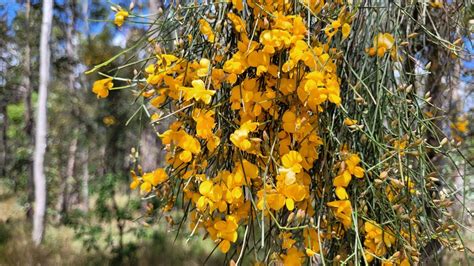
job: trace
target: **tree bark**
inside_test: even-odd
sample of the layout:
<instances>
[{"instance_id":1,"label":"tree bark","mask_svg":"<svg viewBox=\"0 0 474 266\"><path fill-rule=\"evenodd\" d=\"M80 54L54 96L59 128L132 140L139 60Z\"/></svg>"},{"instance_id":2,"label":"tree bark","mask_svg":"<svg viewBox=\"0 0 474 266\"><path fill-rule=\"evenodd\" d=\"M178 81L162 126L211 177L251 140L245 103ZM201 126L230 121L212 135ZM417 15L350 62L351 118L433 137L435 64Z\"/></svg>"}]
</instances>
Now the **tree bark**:
<instances>
[{"instance_id":1,"label":"tree bark","mask_svg":"<svg viewBox=\"0 0 474 266\"><path fill-rule=\"evenodd\" d=\"M70 200L70 185L74 178L74 168L76 159L77 143L78 139L77 137L77 133L74 133L74 137L70 145L68 155L68 159L66 169L66 173L65 178L63 178L61 187L62 191L60 201L60 220L64 222L64 219L67 218L69 208Z\"/></svg>"},{"instance_id":2,"label":"tree bark","mask_svg":"<svg viewBox=\"0 0 474 266\"><path fill-rule=\"evenodd\" d=\"M47 97L50 72L50 48L49 43L51 35L53 11L53 0L43 0L43 13L41 29L40 48L40 74L37 117L37 125L35 137L34 166L35 201L33 223L32 239L37 246L41 243L44 232L44 224L46 208L46 180L44 170L44 159L46 151L47 141Z\"/></svg>"},{"instance_id":3,"label":"tree bark","mask_svg":"<svg viewBox=\"0 0 474 266\"><path fill-rule=\"evenodd\" d=\"M67 5L67 13L70 20L66 24L66 50L68 66L68 87L70 90L74 90L75 78L75 73L74 73L76 66L76 48L74 42L74 27L76 19L76 15L75 8L76 4L74 0L71 0Z\"/></svg>"},{"instance_id":4,"label":"tree bark","mask_svg":"<svg viewBox=\"0 0 474 266\"><path fill-rule=\"evenodd\" d=\"M81 190L82 210L86 213L88 212L89 208L89 175L88 162L89 156L88 149L86 146L83 151L81 156L82 158L82 175Z\"/></svg>"},{"instance_id":5,"label":"tree bark","mask_svg":"<svg viewBox=\"0 0 474 266\"><path fill-rule=\"evenodd\" d=\"M24 131L27 137L28 145L33 148L34 142L34 136L33 132L34 128L34 122L33 115L34 117L32 102L32 94L33 92L31 84L31 54L30 39L28 34L26 38L26 43L24 48L23 69L24 72L23 77L24 94L23 94L25 110L24 117L25 124ZM28 175L27 198L28 203L32 204L34 200L34 192L33 169L33 161L30 156L28 163ZM25 4L25 26L26 32L29 32L30 28L31 1L27 0ZM26 213L28 218L32 218L32 208L28 208Z\"/></svg>"},{"instance_id":6,"label":"tree bark","mask_svg":"<svg viewBox=\"0 0 474 266\"><path fill-rule=\"evenodd\" d=\"M157 139L156 134L151 126L147 124L144 129L141 135L140 151L141 165L144 171L147 172L153 171L158 165L158 161L160 156L160 151L159 147L161 146Z\"/></svg>"},{"instance_id":7,"label":"tree bark","mask_svg":"<svg viewBox=\"0 0 474 266\"><path fill-rule=\"evenodd\" d=\"M2 177L6 176L6 169L8 160L7 155L8 157L8 150L7 152L8 146L8 139L7 135L8 127L8 118L7 105L6 101L0 101L0 112L2 116L2 126L1 135L2 143L0 155L0 176ZM16 185L17 181L16 183L15 181L15 187Z\"/></svg>"}]
</instances>

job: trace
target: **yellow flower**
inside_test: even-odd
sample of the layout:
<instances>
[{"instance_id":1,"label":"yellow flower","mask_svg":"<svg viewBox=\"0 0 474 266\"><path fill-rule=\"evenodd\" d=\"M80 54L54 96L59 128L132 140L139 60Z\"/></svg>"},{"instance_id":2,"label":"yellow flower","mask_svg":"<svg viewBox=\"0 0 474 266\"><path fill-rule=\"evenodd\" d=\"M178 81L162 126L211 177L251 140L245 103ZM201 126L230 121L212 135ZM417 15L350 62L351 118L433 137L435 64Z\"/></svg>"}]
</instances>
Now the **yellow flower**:
<instances>
[{"instance_id":1,"label":"yellow flower","mask_svg":"<svg viewBox=\"0 0 474 266\"><path fill-rule=\"evenodd\" d=\"M192 154L196 154L200 153L201 149L199 141L193 137L188 134L186 134L179 138L178 146L182 148L184 150L191 152Z\"/></svg>"},{"instance_id":2,"label":"yellow flower","mask_svg":"<svg viewBox=\"0 0 474 266\"><path fill-rule=\"evenodd\" d=\"M256 73L258 77L259 76L263 73L267 72L270 62L270 55L264 52L254 51L249 54L247 59L248 59L249 66L258 68Z\"/></svg>"},{"instance_id":3,"label":"yellow flower","mask_svg":"<svg viewBox=\"0 0 474 266\"><path fill-rule=\"evenodd\" d=\"M387 248L389 248L395 243L396 239L393 233L388 229L383 230L382 227L373 221L368 221L364 223L364 229L366 236L365 235L364 245L366 249L366 254L369 260L373 260L373 254L379 257L383 257L387 252Z\"/></svg>"},{"instance_id":4,"label":"yellow flower","mask_svg":"<svg viewBox=\"0 0 474 266\"><path fill-rule=\"evenodd\" d=\"M133 179L133 180L130 184L130 189L134 190L135 189L140 185L140 181L137 176L135 172L133 171L131 171L131 175Z\"/></svg>"},{"instance_id":5,"label":"yellow flower","mask_svg":"<svg viewBox=\"0 0 474 266\"><path fill-rule=\"evenodd\" d=\"M353 119L347 118L345 118L343 122L345 125L350 126L355 125L359 122L358 121Z\"/></svg>"},{"instance_id":6,"label":"yellow flower","mask_svg":"<svg viewBox=\"0 0 474 266\"><path fill-rule=\"evenodd\" d=\"M243 4L242 2L244 1L240 0L232 0L232 3L235 8L239 11L242 11L243 9Z\"/></svg>"},{"instance_id":7,"label":"yellow flower","mask_svg":"<svg viewBox=\"0 0 474 266\"><path fill-rule=\"evenodd\" d=\"M210 64L211 63L209 59L203 58L199 61L199 68L197 70L197 75L200 77L205 77L207 76L209 72Z\"/></svg>"},{"instance_id":8,"label":"yellow flower","mask_svg":"<svg viewBox=\"0 0 474 266\"><path fill-rule=\"evenodd\" d=\"M193 110L193 118L195 122L196 120L196 135L204 139L208 139L213 137L213 130L215 126L214 113L214 111L207 111L197 108Z\"/></svg>"},{"instance_id":9,"label":"yellow flower","mask_svg":"<svg viewBox=\"0 0 474 266\"><path fill-rule=\"evenodd\" d=\"M334 214L344 226L347 229L351 227L352 221L352 211L351 204L349 200L340 200L336 201L329 202L326 204L330 207L335 208Z\"/></svg>"},{"instance_id":10,"label":"yellow flower","mask_svg":"<svg viewBox=\"0 0 474 266\"><path fill-rule=\"evenodd\" d=\"M186 91L185 92L185 97L184 95L185 100L195 99L197 101L201 100L202 101L206 104L210 104L213 95L214 95L216 91L214 90L207 90L203 81L199 79L200 80L193 80L192 82L192 86L194 87L182 87L182 90Z\"/></svg>"},{"instance_id":11,"label":"yellow flower","mask_svg":"<svg viewBox=\"0 0 474 266\"><path fill-rule=\"evenodd\" d=\"M104 98L108 96L109 94L109 90L114 87L113 86L112 78L107 78L99 80L98 80L94 82L93 87L92 89L93 93L97 94L97 98Z\"/></svg>"},{"instance_id":12,"label":"yellow flower","mask_svg":"<svg viewBox=\"0 0 474 266\"><path fill-rule=\"evenodd\" d=\"M299 251L296 247L293 247L289 249L288 250L286 254L287 255L282 255L283 259L283 265L288 266L301 266L304 258L304 256L303 252Z\"/></svg>"},{"instance_id":13,"label":"yellow flower","mask_svg":"<svg viewBox=\"0 0 474 266\"><path fill-rule=\"evenodd\" d=\"M265 46L264 47L263 51L269 54L273 54L276 48L278 50L282 48L287 47L291 44L291 36L289 32L287 31L275 29L276 30L266 30L261 33L260 38L260 43Z\"/></svg>"},{"instance_id":14,"label":"yellow flower","mask_svg":"<svg viewBox=\"0 0 474 266\"><path fill-rule=\"evenodd\" d=\"M336 188L335 193L338 198L338 199L343 200L345 200L349 198L347 192L345 188L341 186L337 187Z\"/></svg>"},{"instance_id":15,"label":"yellow flower","mask_svg":"<svg viewBox=\"0 0 474 266\"><path fill-rule=\"evenodd\" d=\"M334 186L339 187L347 187L349 184L352 178L350 172L346 170L341 174L339 175L334 178L333 183Z\"/></svg>"},{"instance_id":16,"label":"yellow flower","mask_svg":"<svg viewBox=\"0 0 474 266\"><path fill-rule=\"evenodd\" d=\"M248 140L248 135L249 133L255 131L257 128L258 124L257 122L253 122L249 120L242 124L239 129L235 130L230 136L230 139L232 143L240 149L244 151L248 151L251 147L251 143L249 139Z\"/></svg>"},{"instance_id":17,"label":"yellow flower","mask_svg":"<svg viewBox=\"0 0 474 266\"><path fill-rule=\"evenodd\" d=\"M142 178L143 179L143 183L141 186L141 191L146 193L151 191L152 187L155 187L160 184L168 180L168 176L166 172L163 168L159 168L154 171L149 173L145 173Z\"/></svg>"},{"instance_id":18,"label":"yellow flower","mask_svg":"<svg viewBox=\"0 0 474 266\"><path fill-rule=\"evenodd\" d=\"M311 257L320 252L320 249L319 242L322 241L322 235L317 236L319 235L316 229L312 228L305 228L303 232L304 240L304 244L306 248L306 252L307 256Z\"/></svg>"},{"instance_id":19,"label":"yellow flower","mask_svg":"<svg viewBox=\"0 0 474 266\"><path fill-rule=\"evenodd\" d=\"M325 4L325 1L323 0L303 0L304 5L309 7L313 13L318 14L320 13L322 9Z\"/></svg>"},{"instance_id":20,"label":"yellow flower","mask_svg":"<svg viewBox=\"0 0 474 266\"><path fill-rule=\"evenodd\" d=\"M231 21L233 24L235 30L239 33L244 32L245 34L246 30L246 26L245 23L242 19L242 18L237 15L233 13L228 13L227 16Z\"/></svg>"},{"instance_id":21,"label":"yellow flower","mask_svg":"<svg viewBox=\"0 0 474 266\"><path fill-rule=\"evenodd\" d=\"M348 170L350 173L358 178L362 178L364 175L364 169L357 165L360 163L361 160L357 154L351 154L347 160L345 160L346 165Z\"/></svg>"},{"instance_id":22,"label":"yellow flower","mask_svg":"<svg viewBox=\"0 0 474 266\"><path fill-rule=\"evenodd\" d=\"M121 8L119 8L119 9L115 15L114 22L118 27L121 27L126 19L127 19L129 15L128 11L124 10Z\"/></svg>"},{"instance_id":23,"label":"yellow flower","mask_svg":"<svg viewBox=\"0 0 474 266\"><path fill-rule=\"evenodd\" d=\"M469 121L465 118L463 117L461 118L457 118L457 121L450 126L453 128L454 128L461 133L466 133L468 130Z\"/></svg>"},{"instance_id":24,"label":"yellow flower","mask_svg":"<svg viewBox=\"0 0 474 266\"><path fill-rule=\"evenodd\" d=\"M200 30L203 35L207 36L208 40L210 43L214 43L215 39L215 35L210 25L206 20L202 19L200 19L199 22L200 26Z\"/></svg>"},{"instance_id":25,"label":"yellow flower","mask_svg":"<svg viewBox=\"0 0 474 266\"><path fill-rule=\"evenodd\" d=\"M291 238L292 234L289 232L282 232L281 234L280 232L280 237L282 240L282 248L284 249L288 249L292 247L296 242L297 241Z\"/></svg>"},{"instance_id":26,"label":"yellow flower","mask_svg":"<svg viewBox=\"0 0 474 266\"><path fill-rule=\"evenodd\" d=\"M342 28L341 32L342 30L343 39L346 39L349 35L351 30L351 26L348 23L344 23L342 27Z\"/></svg>"},{"instance_id":27,"label":"yellow flower","mask_svg":"<svg viewBox=\"0 0 474 266\"><path fill-rule=\"evenodd\" d=\"M214 224L214 228L217 232L217 237L222 240L221 241L219 245L219 250L220 248L221 252L226 253L230 250L231 242L234 243L237 241L238 235L237 231L238 227L237 220L233 215L228 215L225 221L218 221Z\"/></svg>"},{"instance_id":28,"label":"yellow flower","mask_svg":"<svg viewBox=\"0 0 474 266\"><path fill-rule=\"evenodd\" d=\"M301 163L303 159L299 152L295 151L290 151L290 152L284 155L281 160L282 160L282 166L290 170L295 173L300 173L302 169Z\"/></svg>"},{"instance_id":29,"label":"yellow flower","mask_svg":"<svg viewBox=\"0 0 474 266\"><path fill-rule=\"evenodd\" d=\"M330 38L332 38L338 31L341 26L341 23L339 19L332 22L332 23L327 25L325 29L325 34Z\"/></svg>"},{"instance_id":30,"label":"yellow flower","mask_svg":"<svg viewBox=\"0 0 474 266\"><path fill-rule=\"evenodd\" d=\"M394 37L389 33L379 33L374 37L373 42L373 46L369 51L369 55L372 56L376 54L378 55L376 56L382 57L393 48L394 44Z\"/></svg>"}]
</instances>

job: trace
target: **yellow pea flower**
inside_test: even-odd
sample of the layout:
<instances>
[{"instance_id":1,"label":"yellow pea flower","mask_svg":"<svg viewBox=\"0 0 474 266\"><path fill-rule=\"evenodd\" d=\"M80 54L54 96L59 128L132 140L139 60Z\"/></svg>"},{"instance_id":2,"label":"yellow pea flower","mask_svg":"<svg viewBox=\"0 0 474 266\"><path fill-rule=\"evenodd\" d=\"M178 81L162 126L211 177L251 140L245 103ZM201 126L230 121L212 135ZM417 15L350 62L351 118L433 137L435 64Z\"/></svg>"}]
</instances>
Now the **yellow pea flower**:
<instances>
[{"instance_id":1,"label":"yellow pea flower","mask_svg":"<svg viewBox=\"0 0 474 266\"><path fill-rule=\"evenodd\" d=\"M247 59L249 63L249 66L258 68L257 69L256 73L258 77L259 76L263 73L267 72L270 62L270 57L267 53L259 51L254 51L249 54Z\"/></svg>"},{"instance_id":2,"label":"yellow pea flower","mask_svg":"<svg viewBox=\"0 0 474 266\"><path fill-rule=\"evenodd\" d=\"M291 247L287 252L286 255L282 255L283 261L283 265L288 266L297 266L302 265L304 257L304 253L300 251L295 247Z\"/></svg>"},{"instance_id":3,"label":"yellow pea flower","mask_svg":"<svg viewBox=\"0 0 474 266\"><path fill-rule=\"evenodd\" d=\"M340 200L336 201L329 202L326 204L330 207L335 208L334 214L344 226L347 229L351 227L352 223L352 211L351 204L349 200Z\"/></svg>"},{"instance_id":4,"label":"yellow pea flower","mask_svg":"<svg viewBox=\"0 0 474 266\"><path fill-rule=\"evenodd\" d=\"M245 33L246 31L246 25L244 21L243 21L241 17L233 13L228 13L227 16L231 21L235 30L239 33Z\"/></svg>"},{"instance_id":5,"label":"yellow pea flower","mask_svg":"<svg viewBox=\"0 0 474 266\"><path fill-rule=\"evenodd\" d=\"M244 151L248 151L251 147L251 143L249 139L248 140L248 135L249 133L255 131L257 128L258 124L257 122L253 122L250 120L242 124L239 129L235 130L230 136L230 139L232 143L240 149Z\"/></svg>"},{"instance_id":6,"label":"yellow pea flower","mask_svg":"<svg viewBox=\"0 0 474 266\"><path fill-rule=\"evenodd\" d=\"M289 232L283 232L279 235L282 240L282 248L284 249L288 249L292 247L296 242L296 240L292 239L292 234Z\"/></svg>"},{"instance_id":7,"label":"yellow pea flower","mask_svg":"<svg viewBox=\"0 0 474 266\"><path fill-rule=\"evenodd\" d=\"M120 9L116 12L114 20L114 24L118 26L119 27L121 27L126 19L127 19L129 15L128 11L125 10L121 8L118 8Z\"/></svg>"},{"instance_id":8,"label":"yellow pea flower","mask_svg":"<svg viewBox=\"0 0 474 266\"><path fill-rule=\"evenodd\" d=\"M336 188L335 193L338 198L338 199L343 200L345 200L349 198L349 197L345 188L341 186L337 187Z\"/></svg>"},{"instance_id":9,"label":"yellow pea flower","mask_svg":"<svg viewBox=\"0 0 474 266\"><path fill-rule=\"evenodd\" d=\"M457 118L457 121L450 126L453 128L454 128L461 133L466 133L468 131L469 121L464 117L460 117L462 118Z\"/></svg>"},{"instance_id":10,"label":"yellow pea flower","mask_svg":"<svg viewBox=\"0 0 474 266\"><path fill-rule=\"evenodd\" d=\"M211 111L207 111L197 108L193 110L193 119L196 123L196 135L204 139L208 139L213 137L213 130L215 126L214 113L214 111L210 110Z\"/></svg>"},{"instance_id":11,"label":"yellow pea flower","mask_svg":"<svg viewBox=\"0 0 474 266\"><path fill-rule=\"evenodd\" d=\"M193 79L192 84L193 87L182 87L182 90L186 91L185 92L185 97L184 95L185 100L195 99L197 101L201 100L202 101L206 104L210 104L213 95L214 95L216 91L214 90L207 90L203 81L201 80L194 80Z\"/></svg>"},{"instance_id":12,"label":"yellow pea flower","mask_svg":"<svg viewBox=\"0 0 474 266\"><path fill-rule=\"evenodd\" d=\"M346 170L341 174L335 177L333 181L333 185L337 187L347 187L350 182L352 178L350 172Z\"/></svg>"},{"instance_id":13,"label":"yellow pea flower","mask_svg":"<svg viewBox=\"0 0 474 266\"><path fill-rule=\"evenodd\" d=\"M168 180L168 176L163 168L159 168L154 171L150 173L147 173L143 175L143 181L146 182L150 183L151 185L156 186Z\"/></svg>"},{"instance_id":14,"label":"yellow pea flower","mask_svg":"<svg viewBox=\"0 0 474 266\"><path fill-rule=\"evenodd\" d=\"M238 233L237 232L238 226L236 218L232 215L228 215L225 221L221 220L222 221L218 221L214 224L214 228L217 232L217 237L222 240L221 241L219 245L219 249L220 249L222 253L226 253L229 251L231 244L236 242L238 237Z\"/></svg>"},{"instance_id":15,"label":"yellow pea flower","mask_svg":"<svg viewBox=\"0 0 474 266\"><path fill-rule=\"evenodd\" d=\"M307 228L303 230L304 243L306 247L306 252L307 256L311 257L320 252L320 248L319 243L320 239L322 242L322 235L317 236L319 235L316 229L312 228Z\"/></svg>"},{"instance_id":16,"label":"yellow pea flower","mask_svg":"<svg viewBox=\"0 0 474 266\"><path fill-rule=\"evenodd\" d=\"M92 89L93 93L97 94L97 98L106 98L109 94L109 90L114 87L113 86L112 78L107 78L99 80L98 80L94 82L93 87Z\"/></svg>"},{"instance_id":17,"label":"yellow pea flower","mask_svg":"<svg viewBox=\"0 0 474 266\"><path fill-rule=\"evenodd\" d=\"M243 1L241 0L232 0L232 3L235 8L239 11L242 11L243 9Z\"/></svg>"},{"instance_id":18,"label":"yellow pea flower","mask_svg":"<svg viewBox=\"0 0 474 266\"><path fill-rule=\"evenodd\" d=\"M430 1L430 6L434 8L443 8L443 0L434 0Z\"/></svg>"},{"instance_id":19,"label":"yellow pea flower","mask_svg":"<svg viewBox=\"0 0 474 266\"><path fill-rule=\"evenodd\" d=\"M373 47L371 47L368 51L368 52L370 56L375 56L373 55L377 54L377 56L382 57L393 48L394 44L394 36L389 33L379 33L374 37L373 42Z\"/></svg>"},{"instance_id":20,"label":"yellow pea flower","mask_svg":"<svg viewBox=\"0 0 474 266\"><path fill-rule=\"evenodd\" d=\"M304 160L303 159L300 153L296 151L290 151L290 152L284 155L281 160L282 161L282 165L286 168L289 169L295 173L300 173L302 169L302 167L300 163Z\"/></svg>"},{"instance_id":21,"label":"yellow pea flower","mask_svg":"<svg viewBox=\"0 0 474 266\"><path fill-rule=\"evenodd\" d=\"M345 125L350 126L355 125L359 122L358 121L353 119L347 118L345 118L343 122Z\"/></svg>"},{"instance_id":22,"label":"yellow pea flower","mask_svg":"<svg viewBox=\"0 0 474 266\"><path fill-rule=\"evenodd\" d=\"M349 35L351 30L351 26L347 23L344 23L341 30L342 31L343 39L346 39Z\"/></svg>"},{"instance_id":23,"label":"yellow pea flower","mask_svg":"<svg viewBox=\"0 0 474 266\"><path fill-rule=\"evenodd\" d=\"M203 35L207 36L207 38L210 43L214 43L215 39L215 35L209 23L205 20L204 19L200 19L199 22L200 26L200 30Z\"/></svg>"},{"instance_id":24,"label":"yellow pea flower","mask_svg":"<svg viewBox=\"0 0 474 266\"><path fill-rule=\"evenodd\" d=\"M349 159L345 160L346 165L350 173L358 178L362 178L364 175L364 169L357 165L360 163L361 160L357 154L351 154L349 157Z\"/></svg>"},{"instance_id":25,"label":"yellow pea flower","mask_svg":"<svg viewBox=\"0 0 474 266\"><path fill-rule=\"evenodd\" d=\"M197 69L197 73L198 77L206 77L208 75L209 71L210 63L211 63L209 59L203 58L199 60L199 68Z\"/></svg>"},{"instance_id":26,"label":"yellow pea flower","mask_svg":"<svg viewBox=\"0 0 474 266\"><path fill-rule=\"evenodd\" d=\"M137 176L135 172L133 171L131 171L131 175L133 179L133 180L130 184L130 189L133 190L137 188L138 186L139 184L140 186L140 181Z\"/></svg>"}]
</instances>

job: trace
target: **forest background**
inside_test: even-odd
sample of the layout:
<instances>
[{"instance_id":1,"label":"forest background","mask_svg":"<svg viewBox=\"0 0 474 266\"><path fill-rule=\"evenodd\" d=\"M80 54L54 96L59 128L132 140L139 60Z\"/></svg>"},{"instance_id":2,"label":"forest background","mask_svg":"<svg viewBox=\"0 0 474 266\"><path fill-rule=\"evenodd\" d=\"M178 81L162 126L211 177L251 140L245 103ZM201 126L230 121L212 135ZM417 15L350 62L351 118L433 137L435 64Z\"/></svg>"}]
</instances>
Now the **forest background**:
<instances>
[{"instance_id":1,"label":"forest background","mask_svg":"<svg viewBox=\"0 0 474 266\"><path fill-rule=\"evenodd\" d=\"M93 82L98 79L98 75L84 75L85 70L110 58L140 38L148 28L146 24L135 23L118 29L113 23L114 12L110 8L110 3L105 1L54 0L51 42L51 77L48 96L48 113L47 150L45 160L45 175L47 179L47 203L45 235L42 245L36 247L31 240L32 203L34 198L33 171L34 134L38 94L42 1L29 0L19 1L1 0L0 5L0 265L49 264L91 264L104 263L147 264L158 261L163 265L188 264L202 264L215 247L209 239L203 241L199 236L188 238L185 234L177 235L175 228L169 225L170 220L179 220L181 213L174 213L169 216L155 216L142 219L143 215L156 207L157 202L144 202L129 189L131 167L142 154L141 163L146 172L160 166L163 159L159 140L147 124L149 120L141 113L135 114L137 108L131 100L131 92L125 90L110 94L108 100L98 100L91 90ZM474 104L474 72L473 46L474 34L463 38L466 56L459 68L460 78L457 101L468 120L472 119ZM141 0L134 3L135 13L154 14L168 6L167 2ZM474 159L474 141L471 122L465 133L462 146L469 161ZM474 197L473 172L466 172L466 197L469 203ZM474 234L467 232L466 239L470 250L474 248ZM111 67L126 65L126 58L118 58ZM450 262L466 259L455 254L447 254ZM474 7L470 5L468 15L467 20L474 20ZM130 1L113 1L126 8L130 5ZM218 262L221 258L217 255L211 259ZM129 67L123 71L133 71Z\"/></svg>"}]
</instances>

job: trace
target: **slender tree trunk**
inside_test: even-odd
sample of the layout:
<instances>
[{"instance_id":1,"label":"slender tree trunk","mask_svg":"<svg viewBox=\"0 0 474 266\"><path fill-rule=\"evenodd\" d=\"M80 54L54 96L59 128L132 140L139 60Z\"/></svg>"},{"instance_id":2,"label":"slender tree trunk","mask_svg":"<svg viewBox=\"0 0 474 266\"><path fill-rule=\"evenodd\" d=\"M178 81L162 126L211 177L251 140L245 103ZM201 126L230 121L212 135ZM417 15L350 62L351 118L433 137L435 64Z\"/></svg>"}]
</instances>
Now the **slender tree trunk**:
<instances>
[{"instance_id":1,"label":"slender tree trunk","mask_svg":"<svg viewBox=\"0 0 474 266\"><path fill-rule=\"evenodd\" d=\"M34 208L33 227L32 237L35 245L39 245L42 240L44 232L44 224L46 208L46 180L44 170L44 160L47 142L47 96L50 72L50 48L49 43L51 35L53 11L53 0L43 0L43 14L41 30L40 47L40 76L38 102L36 135L35 140L34 163L35 204Z\"/></svg>"},{"instance_id":2,"label":"slender tree trunk","mask_svg":"<svg viewBox=\"0 0 474 266\"><path fill-rule=\"evenodd\" d=\"M24 50L23 66L23 70L24 102L25 108L24 117L25 125L24 130L27 137L27 142L30 147L34 147L34 136L33 132L34 126L32 99L32 94L33 90L31 84L31 54L30 39L28 34L26 40L26 44ZM32 204L34 200L34 192L33 169L33 161L31 156L28 163L28 175L27 198L28 203ZM30 21L31 1L27 0L25 4L25 29L28 33L30 29ZM31 218L33 213L32 212L32 207L27 210L27 217Z\"/></svg>"},{"instance_id":3,"label":"slender tree trunk","mask_svg":"<svg viewBox=\"0 0 474 266\"><path fill-rule=\"evenodd\" d=\"M66 51L68 63L69 70L68 71L68 86L70 90L74 90L75 78L75 74L74 72L76 68L76 51L74 41L74 27L76 19L76 14L75 10L76 4L74 0L71 0L67 5L67 13L70 20L66 24Z\"/></svg>"},{"instance_id":4,"label":"slender tree trunk","mask_svg":"<svg viewBox=\"0 0 474 266\"><path fill-rule=\"evenodd\" d=\"M89 208L89 173L88 164L89 156L88 149L86 146L83 151L81 156L82 158L82 175L81 190L82 206L82 210L86 213L88 212Z\"/></svg>"},{"instance_id":5,"label":"slender tree trunk","mask_svg":"<svg viewBox=\"0 0 474 266\"><path fill-rule=\"evenodd\" d=\"M8 150L7 152L8 146L8 138L7 134L8 128L8 120L7 105L6 101L0 101L0 112L2 116L2 126L1 133L2 145L0 151L0 176L2 177L6 176L6 171L8 160L7 156L8 154ZM16 185L17 181L16 183L15 181L15 187Z\"/></svg>"},{"instance_id":6,"label":"slender tree trunk","mask_svg":"<svg viewBox=\"0 0 474 266\"><path fill-rule=\"evenodd\" d=\"M81 193L82 209L86 214L89 210L89 166L88 162L89 158L89 148L87 144L83 144L83 150L81 154L82 164L82 172L81 189ZM83 23L84 27L84 31L83 31L86 36L88 45L90 43L89 24L89 10L88 1L81 1L81 5L82 11L81 9ZM81 87L85 88L89 88L88 80L85 75L81 75ZM86 128L81 130L87 130Z\"/></svg>"},{"instance_id":7,"label":"slender tree trunk","mask_svg":"<svg viewBox=\"0 0 474 266\"><path fill-rule=\"evenodd\" d=\"M151 126L147 124L144 129L141 135L140 151L141 165L144 171L148 172L154 170L158 165L158 159L160 155L160 150L159 148L160 144L158 143L156 134Z\"/></svg>"},{"instance_id":8,"label":"slender tree trunk","mask_svg":"<svg viewBox=\"0 0 474 266\"><path fill-rule=\"evenodd\" d=\"M70 200L71 188L71 184L74 178L74 168L76 159L77 143L78 139L77 137L77 133L74 133L74 137L70 144L66 169L66 174L62 181L63 182L61 186L62 190L60 202L61 203L60 208L60 216L62 221L64 222L64 219L67 218L69 208Z\"/></svg>"}]
</instances>

